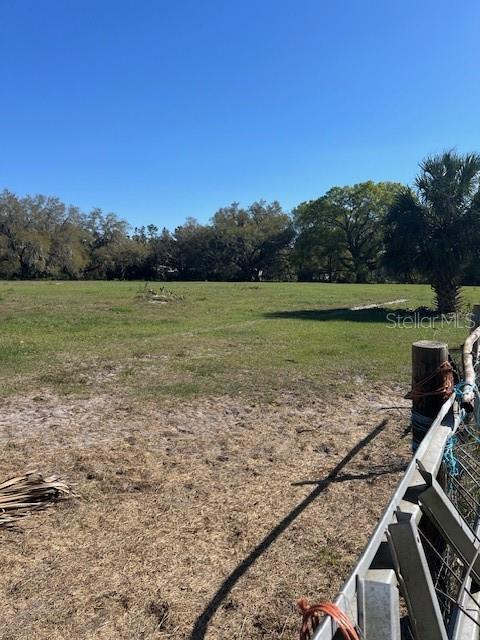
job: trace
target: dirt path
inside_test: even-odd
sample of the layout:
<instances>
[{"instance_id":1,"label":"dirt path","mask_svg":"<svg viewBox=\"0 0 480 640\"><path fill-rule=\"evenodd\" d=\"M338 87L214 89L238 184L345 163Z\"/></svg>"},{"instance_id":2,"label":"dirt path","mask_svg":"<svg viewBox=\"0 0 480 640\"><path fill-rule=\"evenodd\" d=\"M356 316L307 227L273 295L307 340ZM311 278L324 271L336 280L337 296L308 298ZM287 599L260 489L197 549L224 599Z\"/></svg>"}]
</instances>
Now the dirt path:
<instances>
[{"instance_id":1,"label":"dirt path","mask_svg":"<svg viewBox=\"0 0 480 640\"><path fill-rule=\"evenodd\" d=\"M4 532L0 534L3 570L0 576L0 638L4 640L149 639L178 638L294 638L299 620L294 605L296 597L332 598L367 540L408 458L408 437L402 437L407 421L406 412L382 407L403 404L400 391L377 387L368 394L332 402L286 394L270 404L247 403L227 398L209 398L174 407L136 406L108 396L69 400L46 394L8 399L0 406L1 478L32 467L59 473L75 484L81 498L24 521L24 533Z\"/></svg>"}]
</instances>

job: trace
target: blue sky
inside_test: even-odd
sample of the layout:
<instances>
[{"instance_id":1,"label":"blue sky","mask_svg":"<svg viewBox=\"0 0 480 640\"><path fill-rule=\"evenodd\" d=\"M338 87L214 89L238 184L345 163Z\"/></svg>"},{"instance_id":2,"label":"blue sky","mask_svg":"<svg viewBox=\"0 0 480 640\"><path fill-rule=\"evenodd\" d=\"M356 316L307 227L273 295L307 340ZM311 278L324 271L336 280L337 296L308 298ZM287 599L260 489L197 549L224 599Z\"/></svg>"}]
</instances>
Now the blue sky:
<instances>
[{"instance_id":1,"label":"blue sky","mask_svg":"<svg viewBox=\"0 0 480 640\"><path fill-rule=\"evenodd\" d=\"M172 228L191 215L205 222L218 208L235 200L245 205L258 198L278 199L287 210L303 200L318 197L330 187L369 179L411 181L423 155L448 148L480 151L480 2L476 0L288 0L194 1L134 0L0 0L1 132L0 185L19 193L50 193L85 209L97 206L126 218L133 224L151 223Z\"/></svg>"}]
</instances>

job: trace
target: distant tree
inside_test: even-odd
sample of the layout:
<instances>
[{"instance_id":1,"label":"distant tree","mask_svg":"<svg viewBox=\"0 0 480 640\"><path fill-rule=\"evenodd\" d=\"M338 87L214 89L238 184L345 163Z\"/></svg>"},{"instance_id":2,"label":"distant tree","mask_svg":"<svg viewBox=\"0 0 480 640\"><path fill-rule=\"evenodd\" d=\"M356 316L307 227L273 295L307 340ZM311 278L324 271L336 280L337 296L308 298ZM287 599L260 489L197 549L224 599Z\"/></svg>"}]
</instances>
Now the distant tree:
<instances>
[{"instance_id":1,"label":"distant tree","mask_svg":"<svg viewBox=\"0 0 480 640\"><path fill-rule=\"evenodd\" d=\"M383 264L386 268L388 274L394 278L407 283L413 283L423 281L422 254L422 245L425 234L425 221L421 211L420 204L411 188L405 187L397 196L385 220L385 253L383 257Z\"/></svg>"},{"instance_id":2,"label":"distant tree","mask_svg":"<svg viewBox=\"0 0 480 640\"><path fill-rule=\"evenodd\" d=\"M289 216L284 212L277 201L269 203L262 200L253 203L246 209L241 208L237 202L221 209L212 217L212 227L216 237L217 245L223 251L223 259L216 262L223 265L227 279L250 281L257 281L263 278L272 279L280 276L286 265L294 234L292 222Z\"/></svg>"},{"instance_id":3,"label":"distant tree","mask_svg":"<svg viewBox=\"0 0 480 640\"><path fill-rule=\"evenodd\" d=\"M78 208L66 205L56 198L39 195L34 197L28 196L22 200L23 206L27 212L32 227L42 239L42 244L45 254L42 275L47 277L74 278L80 277L89 260L88 247L88 234L83 228L83 216Z\"/></svg>"},{"instance_id":4,"label":"distant tree","mask_svg":"<svg viewBox=\"0 0 480 640\"><path fill-rule=\"evenodd\" d=\"M133 240L142 244L146 244L148 243L148 239L145 226L140 226L142 227L135 227L132 237Z\"/></svg>"},{"instance_id":5,"label":"distant tree","mask_svg":"<svg viewBox=\"0 0 480 640\"><path fill-rule=\"evenodd\" d=\"M82 217L77 208L65 206L59 199L39 195L20 198L5 190L0 196L0 274L4 277L33 278L42 277L79 277L88 261L88 250L85 244L88 236L82 226Z\"/></svg>"},{"instance_id":6,"label":"distant tree","mask_svg":"<svg viewBox=\"0 0 480 640\"><path fill-rule=\"evenodd\" d=\"M33 218L31 209L24 199L19 198L11 192L5 191L0 196L0 234L1 240L3 273L11 277L28 278L38 277L44 275L49 247L49 239L43 230L38 229Z\"/></svg>"},{"instance_id":7,"label":"distant tree","mask_svg":"<svg viewBox=\"0 0 480 640\"><path fill-rule=\"evenodd\" d=\"M104 257L105 263L109 267L106 271L106 277L125 280L132 279L146 279L145 267L149 254L147 245L140 244L127 237L124 237L98 250L97 257Z\"/></svg>"},{"instance_id":8,"label":"distant tree","mask_svg":"<svg viewBox=\"0 0 480 640\"><path fill-rule=\"evenodd\" d=\"M401 189L401 185L397 183L385 182L375 183L370 181L347 187L335 187L327 192L325 196L326 207L330 210L333 224L335 229L340 231L342 237L340 247L343 266L354 274L354 278L357 283L367 282L369 276L378 268L381 255L383 251L383 225L384 219L397 193Z\"/></svg>"},{"instance_id":9,"label":"distant tree","mask_svg":"<svg viewBox=\"0 0 480 640\"><path fill-rule=\"evenodd\" d=\"M367 282L378 269L383 249L383 221L401 185L397 183L385 182L375 183L370 181L351 186L331 188L322 198L301 204L293 213L298 236L296 247L296 258L300 268L317 266L317 272L324 275L324 279L333 279L342 271L342 278L352 279L357 283Z\"/></svg>"},{"instance_id":10,"label":"distant tree","mask_svg":"<svg viewBox=\"0 0 480 640\"><path fill-rule=\"evenodd\" d=\"M215 270L216 259L215 244L215 236L213 231L210 226L202 225L194 218L188 218L184 224L176 228L173 235L174 243L174 261L178 269L178 276L180 280L203 280L210 279Z\"/></svg>"},{"instance_id":11,"label":"distant tree","mask_svg":"<svg viewBox=\"0 0 480 640\"><path fill-rule=\"evenodd\" d=\"M322 198L313 201L301 203L292 212L296 237L292 259L295 266L300 280L316 280L332 282L341 279L346 257L342 231L332 222L331 210Z\"/></svg>"},{"instance_id":12,"label":"distant tree","mask_svg":"<svg viewBox=\"0 0 480 640\"><path fill-rule=\"evenodd\" d=\"M149 239L154 239L158 237L158 232L159 230L157 226L153 224L149 224L148 226L147 224L147 234Z\"/></svg>"},{"instance_id":13,"label":"distant tree","mask_svg":"<svg viewBox=\"0 0 480 640\"><path fill-rule=\"evenodd\" d=\"M158 228L152 225L147 228L148 234L147 240L148 254L145 264L145 273L144 277L147 279L169 279L178 277L177 248L175 238L165 227L159 235Z\"/></svg>"},{"instance_id":14,"label":"distant tree","mask_svg":"<svg viewBox=\"0 0 480 640\"><path fill-rule=\"evenodd\" d=\"M420 173L416 179L414 190L405 190L397 198L387 218L386 225L386 251L385 262L393 273L405 273L407 261L430 282L435 293L437 308L442 313L454 312L460 304L460 287L473 265L480 257L480 155L472 153L461 155L452 151L429 157L420 164Z\"/></svg>"},{"instance_id":15,"label":"distant tree","mask_svg":"<svg viewBox=\"0 0 480 640\"><path fill-rule=\"evenodd\" d=\"M89 262L83 273L90 278L109 278L124 277L118 274L125 273L125 252L128 241L128 224L112 213L104 214L101 209L95 208L86 215L83 222L84 228L88 235L89 253Z\"/></svg>"}]
</instances>

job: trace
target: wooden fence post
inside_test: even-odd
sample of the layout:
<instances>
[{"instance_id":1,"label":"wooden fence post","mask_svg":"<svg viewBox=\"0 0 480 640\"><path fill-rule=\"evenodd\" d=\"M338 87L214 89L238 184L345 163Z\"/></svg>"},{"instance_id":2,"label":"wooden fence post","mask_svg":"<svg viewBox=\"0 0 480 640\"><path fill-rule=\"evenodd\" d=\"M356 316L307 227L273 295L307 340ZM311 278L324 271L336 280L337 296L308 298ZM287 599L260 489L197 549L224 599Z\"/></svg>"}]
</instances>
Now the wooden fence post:
<instances>
[{"instance_id":1,"label":"wooden fence post","mask_svg":"<svg viewBox=\"0 0 480 640\"><path fill-rule=\"evenodd\" d=\"M475 304L473 307L471 314L472 324L471 329L472 331L479 326L480 326L480 304Z\"/></svg>"},{"instance_id":2,"label":"wooden fence post","mask_svg":"<svg viewBox=\"0 0 480 640\"><path fill-rule=\"evenodd\" d=\"M471 315L471 333L480 326L480 304L474 304ZM473 362L475 363L477 358L478 350L478 341L474 344L472 353L473 357Z\"/></svg>"},{"instance_id":3,"label":"wooden fence post","mask_svg":"<svg viewBox=\"0 0 480 640\"><path fill-rule=\"evenodd\" d=\"M462 407L469 411L473 410L477 395L475 390L476 378L475 366L477 361L478 347L478 342L480 338L480 305L476 304L470 314L471 328L471 332L469 336L465 341L463 348L463 373L464 383L462 397Z\"/></svg>"},{"instance_id":4,"label":"wooden fence post","mask_svg":"<svg viewBox=\"0 0 480 640\"><path fill-rule=\"evenodd\" d=\"M440 391L453 386L453 374L448 367L440 368L444 363L448 362L448 344L441 342L422 340L412 344L412 449L416 449L450 393Z\"/></svg>"}]
</instances>

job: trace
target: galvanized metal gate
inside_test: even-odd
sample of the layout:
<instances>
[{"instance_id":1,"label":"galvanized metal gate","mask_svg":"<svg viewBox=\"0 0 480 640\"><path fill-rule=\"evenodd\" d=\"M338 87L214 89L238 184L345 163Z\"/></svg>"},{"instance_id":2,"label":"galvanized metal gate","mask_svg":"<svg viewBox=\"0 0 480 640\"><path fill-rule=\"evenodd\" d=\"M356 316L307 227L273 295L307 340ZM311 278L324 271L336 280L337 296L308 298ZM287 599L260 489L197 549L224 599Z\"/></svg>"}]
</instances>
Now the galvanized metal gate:
<instances>
[{"instance_id":1,"label":"galvanized metal gate","mask_svg":"<svg viewBox=\"0 0 480 640\"><path fill-rule=\"evenodd\" d=\"M480 438L475 431L475 414L466 415L456 394L452 394L444 404L417 450L404 476L357 565L335 602L357 626L361 638L368 640L480 640ZM325 619L313 634L314 640L331 640L336 637L336 624L330 619ZM446 453L450 453L451 464Z\"/></svg>"}]
</instances>

